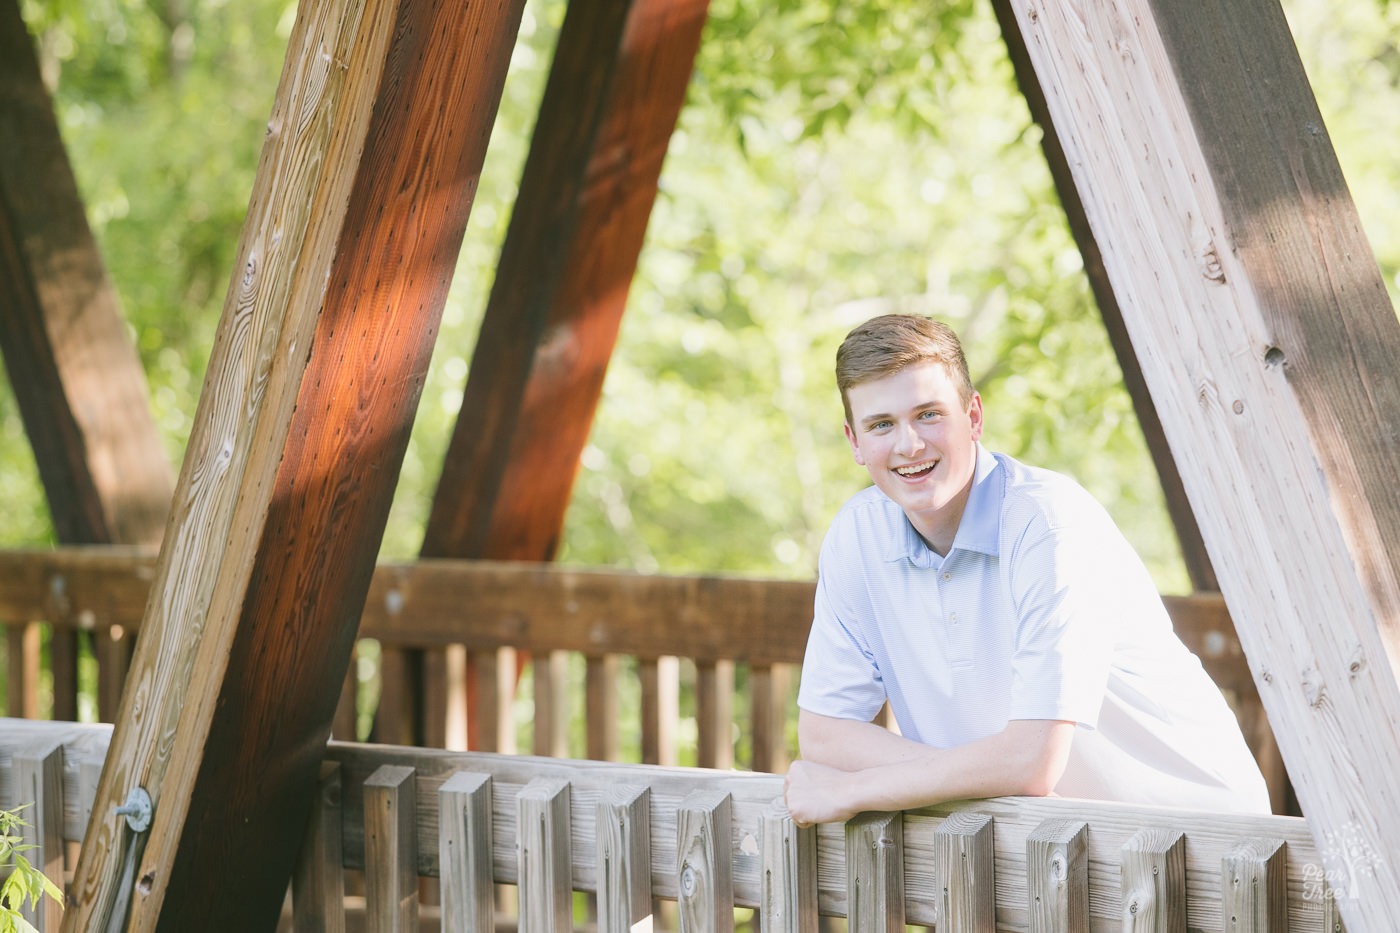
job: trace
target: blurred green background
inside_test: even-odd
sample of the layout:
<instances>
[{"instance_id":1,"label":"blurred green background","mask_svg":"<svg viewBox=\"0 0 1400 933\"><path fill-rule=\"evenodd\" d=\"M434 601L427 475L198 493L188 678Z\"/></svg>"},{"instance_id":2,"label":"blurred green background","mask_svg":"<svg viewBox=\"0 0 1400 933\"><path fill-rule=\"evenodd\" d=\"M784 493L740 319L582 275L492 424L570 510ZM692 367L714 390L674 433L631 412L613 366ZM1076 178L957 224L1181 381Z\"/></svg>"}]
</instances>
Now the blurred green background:
<instances>
[{"instance_id":1,"label":"blurred green background","mask_svg":"<svg viewBox=\"0 0 1400 933\"><path fill-rule=\"evenodd\" d=\"M714 0L688 102L672 143L640 268L570 509L561 561L660 572L724 572L810 578L820 537L839 504L868 480L846 451L831 366L834 348L850 325L885 310L916 310L941 316L962 331L988 411L988 446L1075 475L1111 509L1167 593L1189 589L1153 469L1101 324L988 4L961 0ZM155 415L175 463L188 435L296 5L279 0L22 0L85 200L150 381ZM388 560L416 556L563 12L560 0L530 0L381 554ZM1392 291L1400 268L1400 172L1389 146L1400 134L1400 10L1385 0L1290 0L1284 4L1364 223ZM0 385L1 547L44 546L54 536L13 395Z\"/></svg>"}]
</instances>

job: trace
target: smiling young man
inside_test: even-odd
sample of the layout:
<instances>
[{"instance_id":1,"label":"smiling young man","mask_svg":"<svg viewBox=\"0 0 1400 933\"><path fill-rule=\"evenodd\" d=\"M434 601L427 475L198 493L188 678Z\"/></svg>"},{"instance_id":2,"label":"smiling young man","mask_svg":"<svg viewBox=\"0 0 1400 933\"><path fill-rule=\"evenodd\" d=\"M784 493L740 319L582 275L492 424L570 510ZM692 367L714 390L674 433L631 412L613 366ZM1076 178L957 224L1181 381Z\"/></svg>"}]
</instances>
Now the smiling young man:
<instances>
[{"instance_id":1,"label":"smiling young man","mask_svg":"<svg viewBox=\"0 0 1400 933\"><path fill-rule=\"evenodd\" d=\"M938 322L914 315L885 315L853 329L837 352L837 379L845 407L845 431L857 463L866 468L875 484L853 497L836 517L822 547L815 609L798 698L801 758L788 771L788 807L799 824L844 820L861 811L907 809L953 799L1048 794L1247 812L1269 812L1266 786L1224 698L1174 632L1148 572L1102 507L1074 481L982 448L983 410L955 333ZM899 727L899 735L871 722L888 699Z\"/></svg>"}]
</instances>

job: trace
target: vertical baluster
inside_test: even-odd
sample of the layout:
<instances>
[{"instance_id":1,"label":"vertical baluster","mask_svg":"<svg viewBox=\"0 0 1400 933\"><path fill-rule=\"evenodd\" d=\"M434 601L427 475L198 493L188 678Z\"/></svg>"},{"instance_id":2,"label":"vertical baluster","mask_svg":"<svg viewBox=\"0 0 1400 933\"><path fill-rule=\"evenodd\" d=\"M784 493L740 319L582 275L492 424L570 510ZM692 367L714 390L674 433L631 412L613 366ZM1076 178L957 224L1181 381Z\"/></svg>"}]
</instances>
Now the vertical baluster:
<instances>
[{"instance_id":1,"label":"vertical baluster","mask_svg":"<svg viewBox=\"0 0 1400 933\"><path fill-rule=\"evenodd\" d=\"M1176 831L1150 828L1139 831L1123 847L1121 857L1123 924L1124 933L1186 933L1186 872L1185 835Z\"/></svg>"},{"instance_id":2,"label":"vertical baluster","mask_svg":"<svg viewBox=\"0 0 1400 933\"><path fill-rule=\"evenodd\" d=\"M135 638L120 625L111 625L97 628L93 634L93 647L97 668L97 691L98 719L103 722L113 723L117 716L128 670L131 664Z\"/></svg>"},{"instance_id":3,"label":"vertical baluster","mask_svg":"<svg viewBox=\"0 0 1400 933\"><path fill-rule=\"evenodd\" d=\"M538 652L533 656L534 714L532 747L534 754L549 757L569 757L568 728L569 724L567 691L568 685L568 654L561 651Z\"/></svg>"},{"instance_id":4,"label":"vertical baluster","mask_svg":"<svg viewBox=\"0 0 1400 933\"><path fill-rule=\"evenodd\" d=\"M440 832L439 851L444 933L490 933L494 930L492 845L493 841L492 795L493 785L491 775L456 771L441 787L439 793Z\"/></svg>"},{"instance_id":5,"label":"vertical baluster","mask_svg":"<svg viewBox=\"0 0 1400 933\"><path fill-rule=\"evenodd\" d=\"M408 745L413 744L413 707L411 690L412 678L409 654L401 648L381 641L379 670L380 680L379 699L375 719L375 740L380 743Z\"/></svg>"},{"instance_id":6,"label":"vertical baluster","mask_svg":"<svg viewBox=\"0 0 1400 933\"><path fill-rule=\"evenodd\" d=\"M790 669L788 665L776 664L772 665L753 665L750 669L751 719L753 755L752 770L760 772L778 773L785 771L789 762L786 738L787 700L790 683Z\"/></svg>"},{"instance_id":7,"label":"vertical baluster","mask_svg":"<svg viewBox=\"0 0 1400 933\"><path fill-rule=\"evenodd\" d=\"M25 807L20 816L29 824L22 828L23 845L32 846L25 854L32 866L40 870L62 890L64 883L64 864L63 747L51 739L39 739L16 751L13 760L15 775L15 805ZM61 905L45 895L34 909L25 901L21 913L41 933L57 933L61 922Z\"/></svg>"},{"instance_id":8,"label":"vertical baluster","mask_svg":"<svg viewBox=\"0 0 1400 933\"><path fill-rule=\"evenodd\" d=\"M627 933L651 929L652 900L651 881L650 790L644 787L622 785L609 787L600 797L596 810L596 833L598 885L598 933Z\"/></svg>"},{"instance_id":9,"label":"vertical baluster","mask_svg":"<svg viewBox=\"0 0 1400 933\"><path fill-rule=\"evenodd\" d=\"M1288 929L1287 872L1286 851L1283 841L1274 839L1250 839L1242 842L1229 851L1222 859L1222 911L1225 933L1280 933Z\"/></svg>"},{"instance_id":10,"label":"vertical baluster","mask_svg":"<svg viewBox=\"0 0 1400 933\"><path fill-rule=\"evenodd\" d=\"M417 867L415 771L410 766L382 765L364 782L364 850L367 917L370 929L387 933L417 933L419 912Z\"/></svg>"},{"instance_id":11,"label":"vertical baluster","mask_svg":"<svg viewBox=\"0 0 1400 933\"><path fill-rule=\"evenodd\" d=\"M515 652L513 648L501 648L496 650L468 651L468 662L476 675L476 709L467 711L476 723L479 750L511 754L516 751L512 712L516 669Z\"/></svg>"},{"instance_id":12,"label":"vertical baluster","mask_svg":"<svg viewBox=\"0 0 1400 933\"><path fill-rule=\"evenodd\" d=\"M732 933L734 927L732 869L732 800L729 794L716 791L696 790L687 795L677 810L679 919L681 933Z\"/></svg>"},{"instance_id":13,"label":"vertical baluster","mask_svg":"<svg viewBox=\"0 0 1400 933\"><path fill-rule=\"evenodd\" d=\"M905 925L903 862L903 816L897 813L862 813L845 824L845 839L847 878L847 911L851 930L861 933L903 933Z\"/></svg>"},{"instance_id":14,"label":"vertical baluster","mask_svg":"<svg viewBox=\"0 0 1400 933\"><path fill-rule=\"evenodd\" d=\"M616 761L620 757L618 713L617 676L619 665L617 655L591 656L586 658L586 690L585 703L587 730L586 755L589 759L603 761Z\"/></svg>"},{"instance_id":15,"label":"vertical baluster","mask_svg":"<svg viewBox=\"0 0 1400 933\"><path fill-rule=\"evenodd\" d=\"M1049 820L1043 822L1027 836L1027 873L1029 933L1076 933L1089 928L1089 903L1087 825L1083 820Z\"/></svg>"},{"instance_id":16,"label":"vertical baluster","mask_svg":"<svg viewBox=\"0 0 1400 933\"><path fill-rule=\"evenodd\" d=\"M358 737L358 645L352 651L351 658L338 701L332 727L332 738L343 741L357 741Z\"/></svg>"},{"instance_id":17,"label":"vertical baluster","mask_svg":"<svg viewBox=\"0 0 1400 933\"><path fill-rule=\"evenodd\" d=\"M8 672L7 689L8 698L7 713L10 717L33 719L39 716L37 687L39 679L40 643L40 629L36 622L7 625Z\"/></svg>"},{"instance_id":18,"label":"vertical baluster","mask_svg":"<svg viewBox=\"0 0 1400 933\"><path fill-rule=\"evenodd\" d=\"M519 929L533 933L569 933L572 929L572 912L571 791L567 780L536 778L523 789L518 797Z\"/></svg>"},{"instance_id":19,"label":"vertical baluster","mask_svg":"<svg viewBox=\"0 0 1400 933\"><path fill-rule=\"evenodd\" d=\"M421 677L418 685L421 697L422 743L426 748L447 748L447 726L449 686L448 660L445 648L428 648L421 651Z\"/></svg>"},{"instance_id":20,"label":"vertical baluster","mask_svg":"<svg viewBox=\"0 0 1400 933\"><path fill-rule=\"evenodd\" d=\"M299 933L345 933L344 901L345 893L341 823L342 786L339 766L337 762L322 761L317 793L292 881L293 907L293 928Z\"/></svg>"},{"instance_id":21,"label":"vertical baluster","mask_svg":"<svg viewBox=\"0 0 1400 933\"><path fill-rule=\"evenodd\" d=\"M697 722L697 762L700 767L727 769L733 766L733 744L732 740L734 669L732 660L697 662L696 714Z\"/></svg>"},{"instance_id":22,"label":"vertical baluster","mask_svg":"<svg viewBox=\"0 0 1400 933\"><path fill-rule=\"evenodd\" d=\"M819 921L818 909L816 828L812 826L798 828L780 800L761 816L761 854L762 858L760 926L761 933L817 933Z\"/></svg>"},{"instance_id":23,"label":"vertical baluster","mask_svg":"<svg viewBox=\"0 0 1400 933\"><path fill-rule=\"evenodd\" d=\"M995 933L994 825L990 816L973 813L956 813L947 817L935 831L934 877L942 882L939 917L939 933Z\"/></svg>"},{"instance_id":24,"label":"vertical baluster","mask_svg":"<svg viewBox=\"0 0 1400 933\"><path fill-rule=\"evenodd\" d=\"M677 748L676 735L679 718L679 659L673 656L662 656L657 659L639 659L639 673L641 685L642 725L642 759L644 763L672 766L677 763Z\"/></svg>"}]
</instances>

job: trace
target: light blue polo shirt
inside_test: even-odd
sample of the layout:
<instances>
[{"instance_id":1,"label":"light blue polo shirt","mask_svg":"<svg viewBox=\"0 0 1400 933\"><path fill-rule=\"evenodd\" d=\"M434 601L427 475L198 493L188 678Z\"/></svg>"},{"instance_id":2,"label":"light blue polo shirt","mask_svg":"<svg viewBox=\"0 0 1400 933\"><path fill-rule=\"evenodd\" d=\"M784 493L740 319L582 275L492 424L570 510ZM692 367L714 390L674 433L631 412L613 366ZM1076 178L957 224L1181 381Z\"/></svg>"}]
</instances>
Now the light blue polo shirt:
<instances>
[{"instance_id":1,"label":"light blue polo shirt","mask_svg":"<svg viewBox=\"0 0 1400 933\"><path fill-rule=\"evenodd\" d=\"M888 698L902 735L944 749L998 733L1013 719L1058 719L1078 723L1068 766L1055 791L1060 795L1268 813L1268 797L1262 776L1221 693L1175 634L1150 574L1100 504L1072 479L979 448L972 488L951 549L942 559L923 542L900 508L873 485L854 496L837 515L822 547L814 615L799 692L800 707L825 716L870 721Z\"/></svg>"}]
</instances>

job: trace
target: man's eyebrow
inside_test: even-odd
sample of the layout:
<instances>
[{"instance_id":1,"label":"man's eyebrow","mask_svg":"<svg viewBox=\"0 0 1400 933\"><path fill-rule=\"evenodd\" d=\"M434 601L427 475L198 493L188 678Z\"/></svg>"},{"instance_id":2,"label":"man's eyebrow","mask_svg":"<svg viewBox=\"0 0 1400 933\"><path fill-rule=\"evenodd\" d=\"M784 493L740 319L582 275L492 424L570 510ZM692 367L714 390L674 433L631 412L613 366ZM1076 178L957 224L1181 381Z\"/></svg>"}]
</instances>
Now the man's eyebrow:
<instances>
[{"instance_id":1,"label":"man's eyebrow","mask_svg":"<svg viewBox=\"0 0 1400 933\"><path fill-rule=\"evenodd\" d=\"M867 427L872 424L881 421L888 420L892 420L894 416L887 413L875 413L860 419L859 424L863 427ZM943 406L940 402L931 400L929 401L917 404L911 407L910 411L942 410Z\"/></svg>"}]
</instances>

